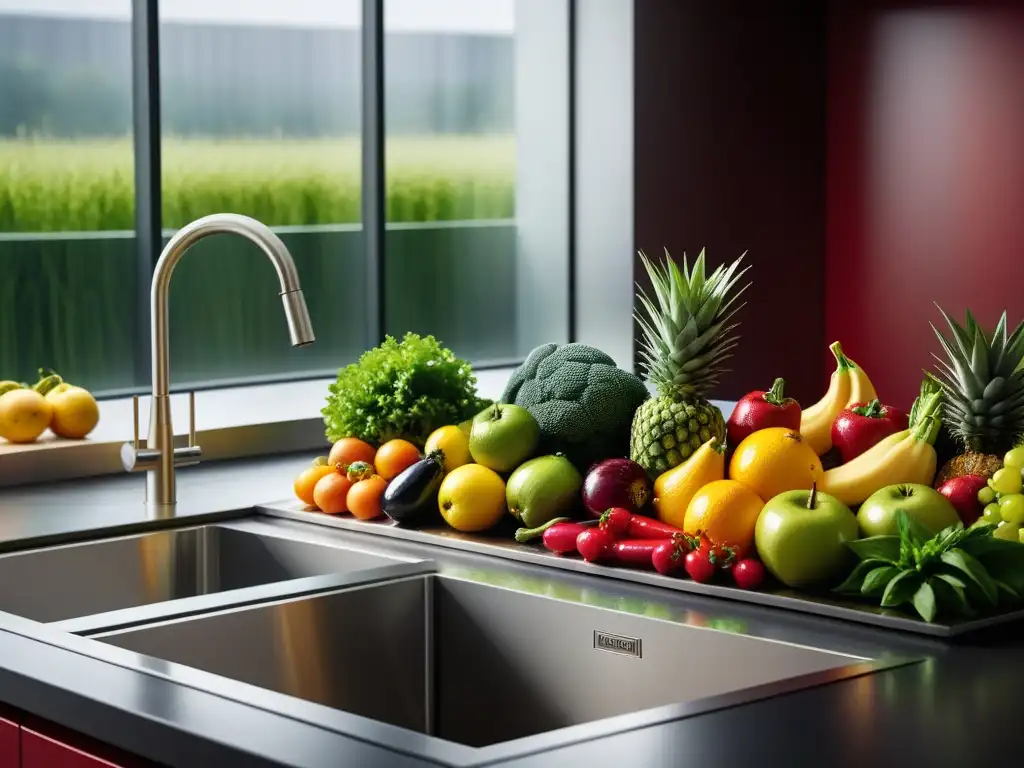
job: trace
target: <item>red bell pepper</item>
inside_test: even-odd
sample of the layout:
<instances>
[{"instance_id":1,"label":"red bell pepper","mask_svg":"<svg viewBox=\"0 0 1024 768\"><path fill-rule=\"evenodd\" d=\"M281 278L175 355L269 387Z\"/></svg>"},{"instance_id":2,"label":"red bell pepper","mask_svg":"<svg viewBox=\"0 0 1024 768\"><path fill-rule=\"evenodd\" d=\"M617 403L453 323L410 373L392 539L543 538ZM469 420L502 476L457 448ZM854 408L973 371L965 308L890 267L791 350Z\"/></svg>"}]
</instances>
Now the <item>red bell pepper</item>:
<instances>
[{"instance_id":1,"label":"red bell pepper","mask_svg":"<svg viewBox=\"0 0 1024 768\"><path fill-rule=\"evenodd\" d=\"M752 391L738 401L731 414L727 424L728 443L730 448L735 448L742 440L755 431L772 427L781 427L799 431L802 409L795 399L783 396L784 382L783 378L777 378L769 391Z\"/></svg>"},{"instance_id":2,"label":"red bell pepper","mask_svg":"<svg viewBox=\"0 0 1024 768\"><path fill-rule=\"evenodd\" d=\"M831 435L833 444L837 449L844 463L849 461L863 453L885 438L908 428L910 419L907 414L891 406L883 405L877 399L867 403L858 403L840 412L832 426Z\"/></svg>"}]
</instances>

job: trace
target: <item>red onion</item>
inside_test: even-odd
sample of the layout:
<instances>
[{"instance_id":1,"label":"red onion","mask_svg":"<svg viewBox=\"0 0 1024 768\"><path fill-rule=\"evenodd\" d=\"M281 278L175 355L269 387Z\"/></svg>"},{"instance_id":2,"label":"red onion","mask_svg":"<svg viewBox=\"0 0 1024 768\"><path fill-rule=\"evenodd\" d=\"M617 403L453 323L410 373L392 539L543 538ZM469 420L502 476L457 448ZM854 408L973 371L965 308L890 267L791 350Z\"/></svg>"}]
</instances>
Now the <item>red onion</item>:
<instances>
[{"instance_id":1,"label":"red onion","mask_svg":"<svg viewBox=\"0 0 1024 768\"><path fill-rule=\"evenodd\" d=\"M594 465L587 474L583 487L582 496L584 504L592 516L598 517L611 507L622 507L634 513L643 514L642 510L651 499L651 486L646 471L638 464L626 458L615 458L602 461Z\"/></svg>"}]
</instances>

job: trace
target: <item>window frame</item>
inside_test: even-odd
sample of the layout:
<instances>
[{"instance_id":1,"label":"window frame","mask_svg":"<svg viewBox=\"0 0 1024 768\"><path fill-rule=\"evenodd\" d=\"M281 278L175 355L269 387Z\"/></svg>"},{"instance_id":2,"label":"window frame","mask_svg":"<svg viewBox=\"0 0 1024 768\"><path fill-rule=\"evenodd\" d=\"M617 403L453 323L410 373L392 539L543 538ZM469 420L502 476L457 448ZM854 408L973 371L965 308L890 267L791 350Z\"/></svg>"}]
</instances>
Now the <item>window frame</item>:
<instances>
[{"instance_id":1,"label":"window frame","mask_svg":"<svg viewBox=\"0 0 1024 768\"><path fill-rule=\"evenodd\" d=\"M568 17L568 197L567 284L568 339L602 348L624 369L634 371L633 296L634 245L633 176L633 0L604 0L600 3L563 0ZM313 389L324 392L335 371L302 371L292 374L193 384L172 384L172 408L179 433L188 422L183 391L196 390L199 443L208 438L207 461L287 452L320 450L327 443L318 414L324 399L310 396ZM161 145L159 59L159 0L132 0L132 63L137 263L137 381L150 381L149 301L152 273L166 234L161 227ZM376 300L370 308L368 347L380 343L385 325L384 266L385 225L384 0L362 0L363 229L375 234L365 242L371 268L366 289ZM0 487L124 472L118 459L121 443L132 438L131 395L140 395L140 423L145 426L149 384L109 394L100 401L102 434L95 439L66 445L0 446ZM519 360L475 366L484 396L497 398L511 369ZM278 403L300 398L288 414L273 412L256 393L272 394ZM228 401L254 404L227 415L222 411ZM547 3L553 0L516 0Z\"/></svg>"}]
</instances>

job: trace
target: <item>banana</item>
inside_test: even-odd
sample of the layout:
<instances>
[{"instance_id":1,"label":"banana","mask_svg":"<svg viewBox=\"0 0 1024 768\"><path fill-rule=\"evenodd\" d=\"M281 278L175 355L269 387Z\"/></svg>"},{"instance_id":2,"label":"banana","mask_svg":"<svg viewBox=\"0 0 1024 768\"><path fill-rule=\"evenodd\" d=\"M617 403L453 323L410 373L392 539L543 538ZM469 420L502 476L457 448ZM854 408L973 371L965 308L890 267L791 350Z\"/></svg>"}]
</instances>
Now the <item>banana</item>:
<instances>
[{"instance_id":1,"label":"banana","mask_svg":"<svg viewBox=\"0 0 1024 768\"><path fill-rule=\"evenodd\" d=\"M850 362L842 352L841 344L837 341L829 347L837 361L837 367L831 376L829 387L824 396L815 404L803 410L801 416L800 433L819 456L827 452L831 447L831 429L836 417L849 401L852 383Z\"/></svg>"},{"instance_id":2,"label":"banana","mask_svg":"<svg viewBox=\"0 0 1024 768\"><path fill-rule=\"evenodd\" d=\"M837 361L837 367L831 376L829 388L823 397L815 404L803 410L801 416L800 433L820 457L832 448L831 432L832 426L836 418L842 410L855 403L868 403L877 398L875 390L869 378L862 368L844 355L840 342L836 341L829 347Z\"/></svg>"},{"instance_id":3,"label":"banana","mask_svg":"<svg viewBox=\"0 0 1024 768\"><path fill-rule=\"evenodd\" d=\"M845 464L824 472L820 486L822 491L852 506L860 504L876 491L888 485L911 483L931 485L937 468L937 456L932 444L937 436L942 421L935 415L941 402L941 394L930 396L925 404L918 422L909 429L889 436L864 453Z\"/></svg>"},{"instance_id":4,"label":"banana","mask_svg":"<svg viewBox=\"0 0 1024 768\"><path fill-rule=\"evenodd\" d=\"M7 393L7 392L23 388L21 384L17 382L9 380L0 381L0 396Z\"/></svg>"}]
</instances>

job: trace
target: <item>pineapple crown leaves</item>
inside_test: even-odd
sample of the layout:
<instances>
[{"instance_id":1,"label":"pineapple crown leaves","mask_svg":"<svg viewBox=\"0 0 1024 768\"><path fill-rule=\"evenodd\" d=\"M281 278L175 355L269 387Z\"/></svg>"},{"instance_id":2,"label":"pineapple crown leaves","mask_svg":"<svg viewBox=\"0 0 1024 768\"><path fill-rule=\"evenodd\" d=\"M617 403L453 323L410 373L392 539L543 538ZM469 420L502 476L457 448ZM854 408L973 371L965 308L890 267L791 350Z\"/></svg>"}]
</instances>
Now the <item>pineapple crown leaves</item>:
<instances>
[{"instance_id":1,"label":"pineapple crown leaves","mask_svg":"<svg viewBox=\"0 0 1024 768\"><path fill-rule=\"evenodd\" d=\"M739 326L733 319L743 306L738 300L750 285L749 281L738 290L733 290L750 266L742 267L743 254L731 265L720 265L708 276L704 249L692 265L684 254L681 270L666 249L664 264L653 263L643 251L638 253L652 284L653 300L638 284L638 298L646 316L637 311L636 318L642 330L641 356L649 379L660 387L683 393L701 394L714 385L723 370L721 366L738 344L739 336L733 332Z\"/></svg>"},{"instance_id":2,"label":"pineapple crown leaves","mask_svg":"<svg viewBox=\"0 0 1024 768\"><path fill-rule=\"evenodd\" d=\"M1003 312L992 335L987 335L968 309L964 325L960 326L942 308L938 307L951 332L950 339L931 324L947 359L934 355L937 362L938 375L933 377L946 393L945 410L946 420L953 434L970 450L997 451L1005 446L1009 435L1024 431L1024 322L1011 333L1007 334L1007 314Z\"/></svg>"}]
</instances>

